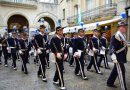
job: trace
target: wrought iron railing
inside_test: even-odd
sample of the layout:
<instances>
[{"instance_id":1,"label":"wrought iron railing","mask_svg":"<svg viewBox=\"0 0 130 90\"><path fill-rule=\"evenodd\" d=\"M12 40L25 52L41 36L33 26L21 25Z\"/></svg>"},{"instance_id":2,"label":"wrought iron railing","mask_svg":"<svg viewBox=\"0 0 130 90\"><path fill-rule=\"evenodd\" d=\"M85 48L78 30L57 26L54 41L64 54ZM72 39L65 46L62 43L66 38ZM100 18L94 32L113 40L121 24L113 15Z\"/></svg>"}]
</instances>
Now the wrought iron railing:
<instances>
[{"instance_id":1,"label":"wrought iron railing","mask_svg":"<svg viewBox=\"0 0 130 90\"><path fill-rule=\"evenodd\" d=\"M102 15L102 17L107 15L108 17L108 15L115 16L117 13L117 4L115 3L111 3L113 4L108 4L94 8L90 10L88 10L84 12L81 13L82 19L82 21L87 21L91 20L95 18L101 17ZM67 19L68 24L72 24L75 23L76 24L78 19L78 15L74 15L76 16L72 16L68 18Z\"/></svg>"}]
</instances>

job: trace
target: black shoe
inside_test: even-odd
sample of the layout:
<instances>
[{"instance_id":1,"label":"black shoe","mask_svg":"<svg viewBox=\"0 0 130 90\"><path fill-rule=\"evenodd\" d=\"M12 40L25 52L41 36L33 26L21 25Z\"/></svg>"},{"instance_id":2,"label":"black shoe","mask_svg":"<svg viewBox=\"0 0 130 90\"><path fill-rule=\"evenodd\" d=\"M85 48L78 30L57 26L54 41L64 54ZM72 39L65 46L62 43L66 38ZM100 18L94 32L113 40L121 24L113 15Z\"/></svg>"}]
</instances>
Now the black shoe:
<instances>
[{"instance_id":1,"label":"black shoe","mask_svg":"<svg viewBox=\"0 0 130 90\"><path fill-rule=\"evenodd\" d=\"M26 72L23 73L28 74L27 70Z\"/></svg>"},{"instance_id":2,"label":"black shoe","mask_svg":"<svg viewBox=\"0 0 130 90\"><path fill-rule=\"evenodd\" d=\"M79 74L74 74L77 76L81 76L81 74L77 73Z\"/></svg>"},{"instance_id":3,"label":"black shoe","mask_svg":"<svg viewBox=\"0 0 130 90\"><path fill-rule=\"evenodd\" d=\"M83 79L84 80L88 80L88 77L84 76Z\"/></svg>"},{"instance_id":4,"label":"black shoe","mask_svg":"<svg viewBox=\"0 0 130 90\"><path fill-rule=\"evenodd\" d=\"M21 71L24 71L24 69L21 69Z\"/></svg>"},{"instance_id":5,"label":"black shoe","mask_svg":"<svg viewBox=\"0 0 130 90\"><path fill-rule=\"evenodd\" d=\"M59 85L59 82L57 81L58 82L54 81L53 80L53 84L58 85Z\"/></svg>"},{"instance_id":6,"label":"black shoe","mask_svg":"<svg viewBox=\"0 0 130 90\"><path fill-rule=\"evenodd\" d=\"M93 70L87 69L87 71L94 72Z\"/></svg>"},{"instance_id":7,"label":"black shoe","mask_svg":"<svg viewBox=\"0 0 130 90\"><path fill-rule=\"evenodd\" d=\"M14 66L13 70L17 70L16 66L15 68Z\"/></svg>"},{"instance_id":8,"label":"black shoe","mask_svg":"<svg viewBox=\"0 0 130 90\"><path fill-rule=\"evenodd\" d=\"M1 60L0 62L0 66L2 64Z\"/></svg>"},{"instance_id":9,"label":"black shoe","mask_svg":"<svg viewBox=\"0 0 130 90\"><path fill-rule=\"evenodd\" d=\"M60 90L66 90L66 88L64 87L60 87Z\"/></svg>"},{"instance_id":10,"label":"black shoe","mask_svg":"<svg viewBox=\"0 0 130 90\"><path fill-rule=\"evenodd\" d=\"M105 69L112 69L109 67L105 67Z\"/></svg>"},{"instance_id":11,"label":"black shoe","mask_svg":"<svg viewBox=\"0 0 130 90\"><path fill-rule=\"evenodd\" d=\"M8 67L8 64L3 65L6 67Z\"/></svg>"},{"instance_id":12,"label":"black shoe","mask_svg":"<svg viewBox=\"0 0 130 90\"><path fill-rule=\"evenodd\" d=\"M102 68L104 67L102 66L97 66Z\"/></svg>"},{"instance_id":13,"label":"black shoe","mask_svg":"<svg viewBox=\"0 0 130 90\"><path fill-rule=\"evenodd\" d=\"M44 78L42 78L43 82L47 82L47 80L44 76Z\"/></svg>"},{"instance_id":14,"label":"black shoe","mask_svg":"<svg viewBox=\"0 0 130 90\"><path fill-rule=\"evenodd\" d=\"M74 65L70 65L70 67L74 67Z\"/></svg>"},{"instance_id":15,"label":"black shoe","mask_svg":"<svg viewBox=\"0 0 130 90\"><path fill-rule=\"evenodd\" d=\"M95 72L98 74L103 75L103 73L101 72Z\"/></svg>"},{"instance_id":16,"label":"black shoe","mask_svg":"<svg viewBox=\"0 0 130 90\"><path fill-rule=\"evenodd\" d=\"M108 87L118 88L117 87L116 85L111 85L107 84Z\"/></svg>"},{"instance_id":17,"label":"black shoe","mask_svg":"<svg viewBox=\"0 0 130 90\"><path fill-rule=\"evenodd\" d=\"M40 79L42 76L41 74L37 74L37 75Z\"/></svg>"}]
</instances>

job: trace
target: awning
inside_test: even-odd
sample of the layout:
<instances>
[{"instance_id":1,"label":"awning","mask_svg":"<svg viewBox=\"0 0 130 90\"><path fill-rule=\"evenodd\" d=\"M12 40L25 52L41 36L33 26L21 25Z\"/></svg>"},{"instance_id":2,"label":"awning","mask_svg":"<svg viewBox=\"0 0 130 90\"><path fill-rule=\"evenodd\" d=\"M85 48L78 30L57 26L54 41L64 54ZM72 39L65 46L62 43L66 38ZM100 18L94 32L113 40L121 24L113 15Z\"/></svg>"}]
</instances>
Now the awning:
<instances>
[{"instance_id":1,"label":"awning","mask_svg":"<svg viewBox=\"0 0 130 90\"><path fill-rule=\"evenodd\" d=\"M86 34L93 34L93 31L91 30L89 30L84 33Z\"/></svg>"},{"instance_id":2,"label":"awning","mask_svg":"<svg viewBox=\"0 0 130 90\"><path fill-rule=\"evenodd\" d=\"M114 18L110 20L103 21L99 22L99 25L109 24L110 23L117 22L122 19L121 17L117 17L115 18Z\"/></svg>"},{"instance_id":3,"label":"awning","mask_svg":"<svg viewBox=\"0 0 130 90\"><path fill-rule=\"evenodd\" d=\"M83 25L83 27L80 26L68 27L64 29L64 33L73 32L77 32L79 28L84 28L84 30L88 31L89 30L93 30L97 28L96 24L98 23L100 25L98 26L108 24L110 23L117 22L122 19L121 16L117 16L114 18L109 20L97 22Z\"/></svg>"},{"instance_id":4,"label":"awning","mask_svg":"<svg viewBox=\"0 0 130 90\"><path fill-rule=\"evenodd\" d=\"M87 31L88 30L93 30L97 28L96 23L92 23L88 24L86 24L82 27Z\"/></svg>"}]
</instances>

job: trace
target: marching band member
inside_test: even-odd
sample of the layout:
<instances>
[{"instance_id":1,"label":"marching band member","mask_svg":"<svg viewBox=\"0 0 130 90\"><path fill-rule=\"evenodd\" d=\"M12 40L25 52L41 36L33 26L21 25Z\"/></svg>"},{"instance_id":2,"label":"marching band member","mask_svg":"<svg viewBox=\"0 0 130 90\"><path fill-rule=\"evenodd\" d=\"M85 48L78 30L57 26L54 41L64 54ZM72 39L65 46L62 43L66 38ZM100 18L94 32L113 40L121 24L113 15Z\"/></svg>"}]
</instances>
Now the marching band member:
<instances>
[{"instance_id":1,"label":"marching band member","mask_svg":"<svg viewBox=\"0 0 130 90\"><path fill-rule=\"evenodd\" d=\"M86 42L85 38L84 40L85 31L83 29L79 29L78 32L79 36L75 41L76 52L74 53L74 57L77 59L75 60L76 62L75 75L79 76L81 73L82 78L85 80L87 80L88 79L85 74L84 69L84 56L86 52L86 47L87 49L86 45L87 47ZM79 72L80 70L80 74Z\"/></svg>"},{"instance_id":2,"label":"marching band member","mask_svg":"<svg viewBox=\"0 0 130 90\"><path fill-rule=\"evenodd\" d=\"M2 55L2 38L0 33L0 66L2 63L1 59Z\"/></svg>"},{"instance_id":3,"label":"marching band member","mask_svg":"<svg viewBox=\"0 0 130 90\"><path fill-rule=\"evenodd\" d=\"M40 25L40 27L39 32L40 30L39 34L35 35L35 39L34 46L37 52L40 64L39 69L37 75L42 77L42 80L45 82L47 82L46 75L46 62L45 58L46 54L46 50L44 36L44 32L46 27L44 25Z\"/></svg>"},{"instance_id":4,"label":"marching band member","mask_svg":"<svg viewBox=\"0 0 130 90\"><path fill-rule=\"evenodd\" d=\"M126 82L125 77L125 68L124 63L128 62L127 61L127 49L128 51L127 45L125 33L126 31L126 26L127 26L126 22L122 21L118 23L118 30L115 34L115 35L112 36L111 42L110 46L111 58L114 64L113 70L112 71L107 81L107 86L112 87L118 87L114 85L114 84L115 81L118 75L120 83L121 87L121 90L127 90Z\"/></svg>"},{"instance_id":5,"label":"marching band member","mask_svg":"<svg viewBox=\"0 0 130 90\"><path fill-rule=\"evenodd\" d=\"M70 66L73 66L74 61L75 61L73 56L74 54L75 51L76 53L76 45L75 47L76 40L78 36L77 32L76 32L72 34L74 35L73 36L71 40L72 41L71 44L72 51L71 49L72 53L71 51L72 55L72 57L70 61Z\"/></svg>"},{"instance_id":6,"label":"marching band member","mask_svg":"<svg viewBox=\"0 0 130 90\"><path fill-rule=\"evenodd\" d=\"M103 58L104 60L104 64L106 69L110 69L108 63L107 56L107 52L106 52L108 44L108 42L106 38L106 34L105 31L102 35L101 39L100 40L100 58L97 64L99 68L100 66L101 68L101 63Z\"/></svg>"},{"instance_id":7,"label":"marching band member","mask_svg":"<svg viewBox=\"0 0 130 90\"><path fill-rule=\"evenodd\" d=\"M17 58L16 54L18 47L18 39L16 37L16 32L12 32L12 37L7 38L8 48L7 46L8 53L10 53L12 57L12 63L13 61L12 66L15 71L16 69L17 71L16 64L16 60Z\"/></svg>"},{"instance_id":8,"label":"marching band member","mask_svg":"<svg viewBox=\"0 0 130 90\"><path fill-rule=\"evenodd\" d=\"M99 51L99 43L98 34L99 34L97 29L96 28L93 32L93 36L90 41L89 46L90 48L89 53L91 50L92 55L91 53L91 59L87 68L88 72L91 68L93 64L96 71L97 74L102 74L99 67L98 68L97 61L97 55Z\"/></svg>"},{"instance_id":9,"label":"marching band member","mask_svg":"<svg viewBox=\"0 0 130 90\"><path fill-rule=\"evenodd\" d=\"M5 33L3 36L1 43L2 41L2 49L4 57L5 63L4 61L4 66L7 67L8 67L8 59L9 57L7 49L8 44L7 43L7 37L9 36Z\"/></svg>"},{"instance_id":10,"label":"marching band member","mask_svg":"<svg viewBox=\"0 0 130 90\"><path fill-rule=\"evenodd\" d=\"M26 33L21 33L21 40L20 38L18 42L19 48L19 53L22 59L22 69L21 70L26 74L28 74L27 66L26 65L28 61L28 57L27 52L28 54L28 47L29 49L28 45L29 46L27 41L26 43Z\"/></svg>"},{"instance_id":11,"label":"marching band member","mask_svg":"<svg viewBox=\"0 0 130 90\"><path fill-rule=\"evenodd\" d=\"M63 54L67 52L65 50L64 52L63 44L61 40L61 39L63 36L63 28L59 26L59 27L56 28L56 34L51 40L50 46L51 50L55 55L56 56L56 60L55 65L56 63L56 69L55 74L53 79L53 83L55 84L59 84L60 85L60 89L63 90L65 90L66 89L64 85L63 70L63 61L67 58L67 54ZM59 79L59 83L58 81Z\"/></svg>"},{"instance_id":12,"label":"marching band member","mask_svg":"<svg viewBox=\"0 0 130 90\"><path fill-rule=\"evenodd\" d=\"M46 45L46 56L45 60L46 60L47 69L50 69L49 64L49 53L50 49L49 51L50 48L48 43L49 41L49 36L47 32L46 32L44 36L44 38Z\"/></svg>"}]
</instances>

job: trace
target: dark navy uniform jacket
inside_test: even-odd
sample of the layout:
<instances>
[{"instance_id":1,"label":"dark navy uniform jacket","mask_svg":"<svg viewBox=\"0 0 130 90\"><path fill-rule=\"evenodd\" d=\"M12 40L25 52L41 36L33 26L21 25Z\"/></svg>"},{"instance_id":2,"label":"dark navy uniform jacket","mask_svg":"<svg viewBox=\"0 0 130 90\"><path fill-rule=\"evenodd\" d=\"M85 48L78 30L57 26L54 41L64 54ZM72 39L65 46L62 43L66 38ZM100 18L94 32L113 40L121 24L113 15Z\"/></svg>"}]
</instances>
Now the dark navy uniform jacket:
<instances>
[{"instance_id":1,"label":"dark navy uniform jacket","mask_svg":"<svg viewBox=\"0 0 130 90\"><path fill-rule=\"evenodd\" d=\"M113 35L111 40L110 47L110 51L111 53L109 54L115 53L117 58L117 61L120 63L126 63L127 61L127 52L128 48L127 47L122 51L120 53L116 53L116 51L124 47L124 41L122 40L120 41L116 39L115 35ZM120 38L120 37L119 36L119 38Z\"/></svg>"},{"instance_id":2,"label":"dark navy uniform jacket","mask_svg":"<svg viewBox=\"0 0 130 90\"><path fill-rule=\"evenodd\" d=\"M66 46L70 44L69 43L70 39L65 37L61 39L63 46L65 51L69 51L69 46Z\"/></svg>"},{"instance_id":3,"label":"dark navy uniform jacket","mask_svg":"<svg viewBox=\"0 0 130 90\"><path fill-rule=\"evenodd\" d=\"M7 39L4 37L3 36L1 43L2 43L2 47L7 47Z\"/></svg>"},{"instance_id":4,"label":"dark navy uniform jacket","mask_svg":"<svg viewBox=\"0 0 130 90\"><path fill-rule=\"evenodd\" d=\"M13 38L11 37L7 39L8 46L11 47L16 47L14 48L18 49L18 39L17 38Z\"/></svg>"},{"instance_id":5,"label":"dark navy uniform jacket","mask_svg":"<svg viewBox=\"0 0 130 90\"><path fill-rule=\"evenodd\" d=\"M47 51L50 47L49 42L49 36L48 35L44 35L43 37L45 41L45 46Z\"/></svg>"},{"instance_id":6,"label":"dark navy uniform jacket","mask_svg":"<svg viewBox=\"0 0 130 90\"><path fill-rule=\"evenodd\" d=\"M76 51L78 50L82 50L84 53L86 51L87 43L86 45L86 40L84 38L80 37L79 37L75 39L75 43Z\"/></svg>"},{"instance_id":7,"label":"dark navy uniform jacket","mask_svg":"<svg viewBox=\"0 0 130 90\"><path fill-rule=\"evenodd\" d=\"M19 39L19 44L18 42L19 46L19 49L24 49L28 50L28 42L25 42L27 41L23 39Z\"/></svg>"},{"instance_id":8,"label":"dark navy uniform jacket","mask_svg":"<svg viewBox=\"0 0 130 90\"><path fill-rule=\"evenodd\" d=\"M1 36L0 38L0 42L1 46L0 47L0 52L2 49L2 40L3 40Z\"/></svg>"},{"instance_id":9,"label":"dark navy uniform jacket","mask_svg":"<svg viewBox=\"0 0 130 90\"><path fill-rule=\"evenodd\" d=\"M2 44L2 40L3 40L1 36L0 38L0 44Z\"/></svg>"},{"instance_id":10,"label":"dark navy uniform jacket","mask_svg":"<svg viewBox=\"0 0 130 90\"><path fill-rule=\"evenodd\" d=\"M93 49L94 46L95 49L99 49L100 43L99 44L99 39L95 37L92 37L89 44L90 45L90 49Z\"/></svg>"},{"instance_id":11,"label":"dark navy uniform jacket","mask_svg":"<svg viewBox=\"0 0 130 90\"><path fill-rule=\"evenodd\" d=\"M34 46L37 50L39 48L44 48L45 50L45 44L44 35L39 34L35 36L34 42Z\"/></svg>"},{"instance_id":12,"label":"dark navy uniform jacket","mask_svg":"<svg viewBox=\"0 0 130 90\"><path fill-rule=\"evenodd\" d=\"M107 48L107 39L102 37L100 40L100 47L102 47L102 46L106 48Z\"/></svg>"},{"instance_id":13,"label":"dark navy uniform jacket","mask_svg":"<svg viewBox=\"0 0 130 90\"><path fill-rule=\"evenodd\" d=\"M73 53L76 52L76 44L75 46L76 42L76 38L72 38L71 41L71 46L73 49Z\"/></svg>"},{"instance_id":14,"label":"dark navy uniform jacket","mask_svg":"<svg viewBox=\"0 0 130 90\"><path fill-rule=\"evenodd\" d=\"M27 39L19 39L18 42L19 40L18 45L19 43L19 49L27 49L25 50L30 51L32 46L31 42L30 41L29 43Z\"/></svg>"},{"instance_id":15,"label":"dark navy uniform jacket","mask_svg":"<svg viewBox=\"0 0 130 90\"><path fill-rule=\"evenodd\" d=\"M51 51L55 54L60 53L64 54L62 53L66 53L66 49L64 52L63 46L63 42L62 44L61 37L60 39L57 35L55 36L51 39L50 45Z\"/></svg>"}]
</instances>

